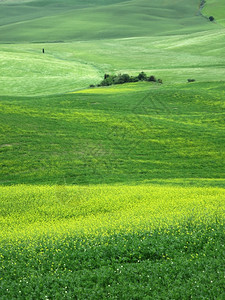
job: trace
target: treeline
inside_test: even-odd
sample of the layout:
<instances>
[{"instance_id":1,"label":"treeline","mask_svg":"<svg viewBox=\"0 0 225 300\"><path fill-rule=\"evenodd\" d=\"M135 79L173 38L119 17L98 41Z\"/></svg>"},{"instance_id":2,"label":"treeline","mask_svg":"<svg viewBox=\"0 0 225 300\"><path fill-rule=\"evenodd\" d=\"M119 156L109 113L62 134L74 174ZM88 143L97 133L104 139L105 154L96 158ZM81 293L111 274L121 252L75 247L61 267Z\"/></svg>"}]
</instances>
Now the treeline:
<instances>
[{"instance_id":1,"label":"treeline","mask_svg":"<svg viewBox=\"0 0 225 300\"><path fill-rule=\"evenodd\" d=\"M90 87L93 87L98 86L96 87L104 86L108 86L116 84L122 84L132 82L144 81L155 82L162 84L162 80L160 79L156 79L155 76L151 75L152 76L147 76L147 74L143 72L142 72L137 75L139 76L131 76L128 74L111 75L107 74L104 75L104 79L99 84L95 85L90 85Z\"/></svg>"}]
</instances>

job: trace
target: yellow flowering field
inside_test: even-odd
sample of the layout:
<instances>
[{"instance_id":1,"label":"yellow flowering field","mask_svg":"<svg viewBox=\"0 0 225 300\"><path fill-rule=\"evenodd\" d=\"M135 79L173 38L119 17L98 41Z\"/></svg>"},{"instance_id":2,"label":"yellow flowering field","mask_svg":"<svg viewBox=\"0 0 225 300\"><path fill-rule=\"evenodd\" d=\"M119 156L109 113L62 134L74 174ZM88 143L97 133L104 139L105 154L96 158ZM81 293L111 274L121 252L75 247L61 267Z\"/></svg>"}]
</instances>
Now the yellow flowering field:
<instances>
[{"instance_id":1,"label":"yellow flowering field","mask_svg":"<svg viewBox=\"0 0 225 300\"><path fill-rule=\"evenodd\" d=\"M137 299L177 299L182 295L183 299L224 299L224 222L225 192L223 188L152 184L148 183L139 185L91 185L87 186L51 185L23 185L0 187L0 227L0 299L133 299L135 294Z\"/></svg>"},{"instance_id":2,"label":"yellow flowering field","mask_svg":"<svg viewBox=\"0 0 225 300\"><path fill-rule=\"evenodd\" d=\"M58 236L66 234L87 235L105 235L112 233L152 230L156 228L162 228L163 230L170 226L178 226L188 221L198 224L208 224L216 220L223 222L225 203L225 192L223 188L201 187L185 187L165 186L150 184L141 185L113 185L79 186L52 186L44 185L40 186L24 185L19 185L7 187L1 187L0 205L1 207L1 231L0 235L1 241L23 239L25 238L34 239L44 234Z\"/></svg>"}]
</instances>

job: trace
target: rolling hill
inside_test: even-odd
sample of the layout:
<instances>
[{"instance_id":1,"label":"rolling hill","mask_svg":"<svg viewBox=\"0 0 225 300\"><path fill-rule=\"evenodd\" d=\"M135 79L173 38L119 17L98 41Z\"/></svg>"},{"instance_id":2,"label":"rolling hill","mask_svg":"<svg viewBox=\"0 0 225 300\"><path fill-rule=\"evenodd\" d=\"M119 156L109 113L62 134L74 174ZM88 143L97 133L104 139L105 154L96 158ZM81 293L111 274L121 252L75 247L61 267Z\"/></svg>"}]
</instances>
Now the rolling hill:
<instances>
[{"instance_id":1,"label":"rolling hill","mask_svg":"<svg viewBox=\"0 0 225 300\"><path fill-rule=\"evenodd\" d=\"M1 44L1 83L0 90L1 95L44 95L68 92L100 82L105 73L125 73L134 74L140 71L153 72L158 78L163 77L165 84L178 83L184 83L190 76L200 81L223 81L224 75L224 31L220 24L210 22L199 13L199 1L177 1L172 6L171 1L148 1L140 1L104 2L86 2L76 1L64 1L60 6L58 1L45 1L45 5L40 1L22 2L2 2L0 11L2 24L0 28ZM46 48L45 55L42 55L42 48Z\"/></svg>"},{"instance_id":2,"label":"rolling hill","mask_svg":"<svg viewBox=\"0 0 225 300\"><path fill-rule=\"evenodd\" d=\"M97 1L93 6L91 1L66 1L59 1L34 1L21 3L13 2L14 6L9 2L2 2L0 15L1 21L1 41L6 43L41 42L61 42L118 38L145 36L152 36L178 34L185 34L193 32L205 31L211 27L204 19L199 16L199 0L183 1L185 0L174 2L161 0L156 3L152 0L112 1L100 2L105 4L99 6ZM78 6L82 3L82 7Z\"/></svg>"},{"instance_id":3,"label":"rolling hill","mask_svg":"<svg viewBox=\"0 0 225 300\"><path fill-rule=\"evenodd\" d=\"M223 0L208 0L200 11L200 0L129 0L6 0L0 2L0 272L0 299L7 299L166 299L225 299L224 293L225 155L225 62L224 46L225 42ZM136 76L142 71L161 79L163 83L142 81L104 87L88 87L100 83L105 74L125 73ZM214 23L209 21L211 14L215 19ZM196 79L192 83L186 79Z\"/></svg>"}]
</instances>

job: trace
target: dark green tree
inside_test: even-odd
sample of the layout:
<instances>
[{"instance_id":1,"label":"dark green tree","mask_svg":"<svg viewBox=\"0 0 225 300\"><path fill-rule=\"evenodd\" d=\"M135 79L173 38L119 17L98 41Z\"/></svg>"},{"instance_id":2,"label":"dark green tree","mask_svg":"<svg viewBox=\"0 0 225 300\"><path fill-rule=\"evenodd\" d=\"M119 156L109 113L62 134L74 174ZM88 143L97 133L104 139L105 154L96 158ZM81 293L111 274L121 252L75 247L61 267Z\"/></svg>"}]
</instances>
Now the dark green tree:
<instances>
[{"instance_id":1,"label":"dark green tree","mask_svg":"<svg viewBox=\"0 0 225 300\"><path fill-rule=\"evenodd\" d=\"M146 73L142 72L140 74L139 72L138 79L141 81L146 81L147 80L147 76Z\"/></svg>"},{"instance_id":2,"label":"dark green tree","mask_svg":"<svg viewBox=\"0 0 225 300\"><path fill-rule=\"evenodd\" d=\"M156 80L155 76L151 75L148 79L148 81L156 82Z\"/></svg>"}]
</instances>

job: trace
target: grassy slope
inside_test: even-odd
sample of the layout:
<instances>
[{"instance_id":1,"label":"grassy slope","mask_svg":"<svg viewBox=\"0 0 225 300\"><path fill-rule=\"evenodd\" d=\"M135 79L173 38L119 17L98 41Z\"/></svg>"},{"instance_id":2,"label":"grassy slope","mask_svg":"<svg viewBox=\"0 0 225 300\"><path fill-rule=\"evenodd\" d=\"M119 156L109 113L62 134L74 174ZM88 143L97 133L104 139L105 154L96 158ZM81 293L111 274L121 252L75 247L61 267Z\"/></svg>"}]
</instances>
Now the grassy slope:
<instances>
[{"instance_id":1,"label":"grassy slope","mask_svg":"<svg viewBox=\"0 0 225 300\"><path fill-rule=\"evenodd\" d=\"M99 5L107 5L113 3L121 2L124 0L111 1L113 0L97 0L93 1L89 0L67 0L62 2L61 0L50 0L46 1L40 0L23 1L15 0L6 0L1 2L0 3L0 9L1 7L0 14L1 18L0 23L2 25L17 24L21 22L31 21L33 19L38 19L47 16L55 16L64 12L71 10L71 8L76 9Z\"/></svg>"},{"instance_id":2,"label":"grassy slope","mask_svg":"<svg viewBox=\"0 0 225 300\"><path fill-rule=\"evenodd\" d=\"M222 25L223 27L225 24L225 18L224 14L225 8L225 2L222 0L207 0L206 3L205 7L203 11L203 13L209 17L210 16L214 16L216 22Z\"/></svg>"},{"instance_id":3,"label":"grassy slope","mask_svg":"<svg viewBox=\"0 0 225 300\"><path fill-rule=\"evenodd\" d=\"M198 0L184 1L177 1L176 6L169 1L159 0L155 5L155 1L137 0L133 0L107 6L102 6L82 8L72 7L67 7L67 0L63 6L60 14L53 14L52 9L51 2L47 2L47 5L43 14L50 10L50 15L46 16L40 17L38 2L31 2L29 8L32 20L18 20L21 16L13 16L9 25L5 20L6 24L2 24L1 31L1 42L43 42L61 41L90 40L110 38L160 35L164 34L179 33L187 33L201 31L211 27L206 24L205 20L197 15L198 7ZM2 16L8 14L3 10L9 8L3 4ZM15 14L17 14L17 7L14 8ZM35 9L38 15L35 18ZM53 11L58 6L54 5Z\"/></svg>"},{"instance_id":4,"label":"grassy slope","mask_svg":"<svg viewBox=\"0 0 225 300\"><path fill-rule=\"evenodd\" d=\"M224 70L223 48L225 36L223 29L215 30L212 23L212 30L203 33L198 33L186 35L159 37L146 37L129 39L104 40L87 42L55 44L2 45L0 50L2 59L0 62L1 68L1 80L0 93L3 95L35 95L52 94L66 92L86 87L90 84L99 82L105 72L116 73L123 72L127 72L131 74L136 74L142 70L163 79L164 84L183 83L187 81L187 78L194 78L198 81L222 81L225 75ZM41 51L43 46L45 50L44 56Z\"/></svg>"},{"instance_id":5,"label":"grassy slope","mask_svg":"<svg viewBox=\"0 0 225 300\"><path fill-rule=\"evenodd\" d=\"M95 89L73 94L40 98L18 98L6 97L1 99L1 124L2 132L0 145L1 161L1 183L7 184L14 183L62 183L65 178L67 183L132 182L151 179L188 178L222 178L225 170L222 152L224 148L224 103L221 97L224 93L218 85L211 85L212 91L203 92L204 84L193 84L191 90L186 83L186 89L181 90L181 85L166 88L156 84L144 83L142 84L133 84L123 87Z\"/></svg>"},{"instance_id":6,"label":"grassy slope","mask_svg":"<svg viewBox=\"0 0 225 300\"><path fill-rule=\"evenodd\" d=\"M198 1L138 1L134 0L109 6L85 7L78 11L68 11L72 2L64 1L61 7L57 7L60 2L46 1L47 6L42 10L41 1L35 1L9 9L3 2L0 10L2 26L0 30L2 41L11 42L17 40L20 44L13 45L0 44L1 57L0 118L0 182L1 186L0 203L0 222L1 230L0 247L1 299L27 298L42 299L105 299L146 299L224 299L224 293L224 159L224 32L221 27L195 15ZM142 70L162 78L164 85L142 83L97 89L88 89L69 94L35 97L34 95L45 95L71 91L99 81L104 72L128 72L134 74ZM68 25L52 35L51 40L62 38L62 32L66 39L78 39L78 33L69 29L85 19L97 17L99 21L93 28L88 22L81 31L80 39L93 39L80 42L48 44L21 44L22 41L49 40L50 27L46 32L40 32L40 21L45 27L49 19L58 27L57 20L66 21ZM120 19L113 32L109 26L94 35L90 32L112 23L119 11L123 12L124 20ZM198 81L193 84L184 83L188 77L195 77ZM67 18L76 16L78 12L82 12L75 21ZM25 19L33 19L28 22L12 23ZM45 55L40 54L43 46L47 49ZM45 18L51 9L51 19ZM179 17L174 18L175 12L179 12Z\"/></svg>"},{"instance_id":7,"label":"grassy slope","mask_svg":"<svg viewBox=\"0 0 225 300\"><path fill-rule=\"evenodd\" d=\"M1 45L0 49L1 57L0 65L1 69L1 78L0 95L43 95L60 93L86 87L90 84L99 82L105 72L115 73L122 72L134 73L142 70L153 73L158 77L162 77L165 83L181 83L186 81L189 76L201 81L224 80L224 61L223 57L224 33L220 26L207 21L196 13L198 6L198 1L179 1L173 6L170 1L156 2L143 0L122 2L106 6L92 6L71 10L71 5L75 8L81 2L65 2L59 7L57 3L48 1L44 9L37 0L16 6L7 6L4 1L1 5L2 21L9 13L3 9L10 9L12 16L10 24L1 26L0 30L2 42L24 41L21 35L25 35L25 41L51 41L67 40L68 35L71 35L72 43L54 43ZM49 14L52 16L39 20L43 8L43 14ZM18 23L18 18L24 18L28 17L32 20ZM32 12L32 16L27 13L23 13L24 5ZM46 52L43 57L41 50L44 46ZM50 19L53 23L50 27L46 24ZM117 16L117 23L114 22L115 17L109 14ZM39 26L45 27L44 32ZM80 15L75 17L74 13ZM49 30L55 31L51 34Z\"/></svg>"}]
</instances>

